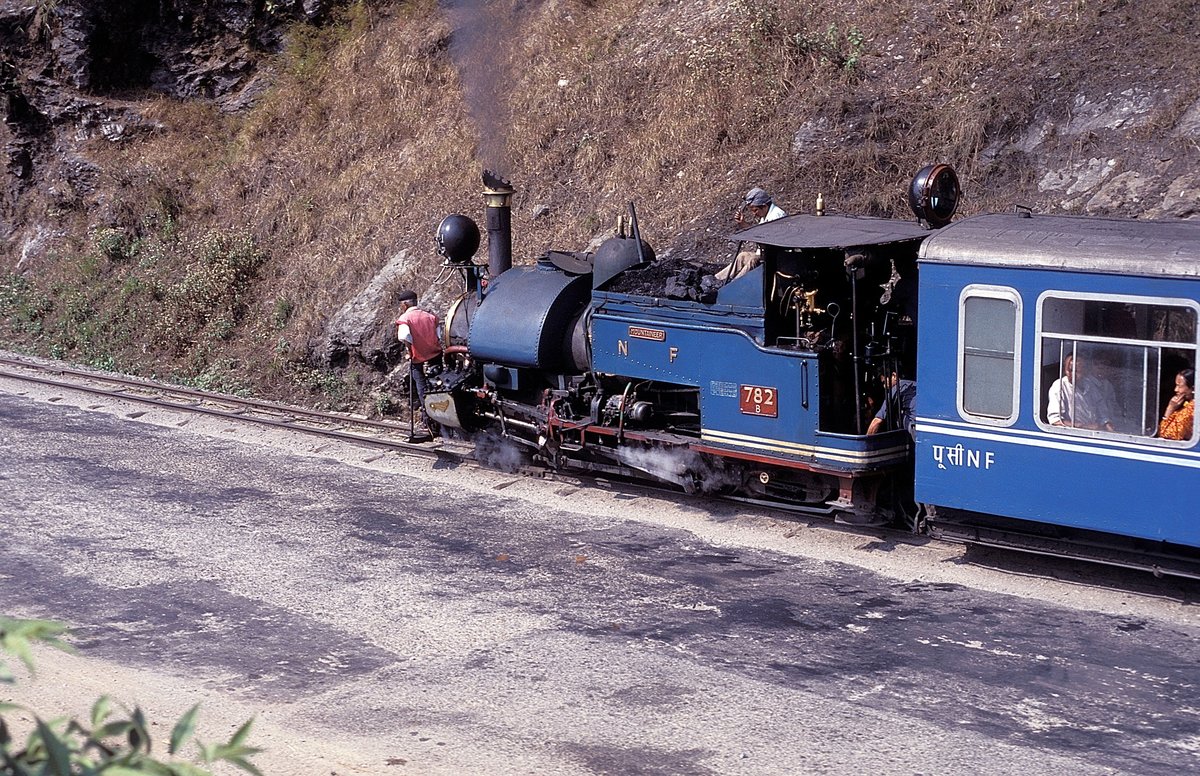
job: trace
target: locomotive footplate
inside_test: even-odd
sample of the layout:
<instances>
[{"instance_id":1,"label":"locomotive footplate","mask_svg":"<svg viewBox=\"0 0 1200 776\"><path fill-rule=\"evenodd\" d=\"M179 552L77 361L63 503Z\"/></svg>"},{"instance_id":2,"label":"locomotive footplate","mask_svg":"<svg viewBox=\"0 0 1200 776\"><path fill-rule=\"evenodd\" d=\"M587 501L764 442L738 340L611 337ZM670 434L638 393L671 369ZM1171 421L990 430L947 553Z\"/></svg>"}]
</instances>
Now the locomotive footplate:
<instances>
[{"instance_id":1,"label":"locomotive footplate","mask_svg":"<svg viewBox=\"0 0 1200 776\"><path fill-rule=\"evenodd\" d=\"M773 500L815 514L826 515L843 524L868 527L892 524L898 513L892 505L895 486L888 474L879 472L859 473L832 470L789 459L741 452L700 443L695 437L663 431L635 430L553 418L548 422L542 444L543 454L554 466L570 466L631 476L641 474L679 487L687 493L734 494Z\"/></svg>"}]
</instances>

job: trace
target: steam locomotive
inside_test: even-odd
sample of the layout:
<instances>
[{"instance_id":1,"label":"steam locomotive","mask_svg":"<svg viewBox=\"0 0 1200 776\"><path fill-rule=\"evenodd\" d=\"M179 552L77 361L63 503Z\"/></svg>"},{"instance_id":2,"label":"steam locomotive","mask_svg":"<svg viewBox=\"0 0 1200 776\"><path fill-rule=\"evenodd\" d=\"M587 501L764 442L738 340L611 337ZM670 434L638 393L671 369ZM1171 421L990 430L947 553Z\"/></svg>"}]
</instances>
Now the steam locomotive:
<instances>
[{"instance_id":1,"label":"steam locomotive","mask_svg":"<svg viewBox=\"0 0 1200 776\"><path fill-rule=\"evenodd\" d=\"M640 233L633 204L612 235L593 252L548 251L532 265L512 266L510 182L484 172L488 263L474 261L482 234L464 215L448 215L438 227L439 253L462 275L464 291L444 314L446 368L430 380L424 408L437 424L466 433L493 432L517 442L546 465L649 478L693 492L737 494L856 525L897 525L942 538L1060 554L1200 579L1200 453L1196 427L1184 441L1161 438L1157 423L1179 370L1195 369L1200 341L1200 222L1163 222L1042 215L1025 210L953 220L960 184L949 166L929 165L908 186L915 221L818 214L793 215L740 230L730 238L757 247L758 266L716 289L700 268L658 257ZM1089 364L1087 390L1104 396L1109 415L1102 425L1063 422L1051 414L1050 392L1071 362ZM916 411L896 402L898 381L916 379Z\"/></svg>"}]
</instances>

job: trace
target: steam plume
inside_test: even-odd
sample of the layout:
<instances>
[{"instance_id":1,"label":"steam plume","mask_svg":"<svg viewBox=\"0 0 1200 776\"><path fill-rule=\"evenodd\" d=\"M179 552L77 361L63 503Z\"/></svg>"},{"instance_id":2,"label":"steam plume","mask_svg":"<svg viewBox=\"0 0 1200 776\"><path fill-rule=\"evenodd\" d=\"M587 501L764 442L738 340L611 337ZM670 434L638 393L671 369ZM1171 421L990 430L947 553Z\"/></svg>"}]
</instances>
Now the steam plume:
<instances>
[{"instance_id":1,"label":"steam plume","mask_svg":"<svg viewBox=\"0 0 1200 776\"><path fill-rule=\"evenodd\" d=\"M474 436L472 440L475 446L475 459L486 466L506 472L515 472L528 462L526 453L518 444L502 436L498 433L485 431Z\"/></svg>"},{"instance_id":2,"label":"steam plume","mask_svg":"<svg viewBox=\"0 0 1200 776\"><path fill-rule=\"evenodd\" d=\"M741 483L741 475L735 471L726 471L720 461L706 458L690 450L678 449L625 447L617 450L617 457L628 466L648 473L659 479L685 487L695 484L705 493L715 493L729 487L738 488Z\"/></svg>"}]
</instances>

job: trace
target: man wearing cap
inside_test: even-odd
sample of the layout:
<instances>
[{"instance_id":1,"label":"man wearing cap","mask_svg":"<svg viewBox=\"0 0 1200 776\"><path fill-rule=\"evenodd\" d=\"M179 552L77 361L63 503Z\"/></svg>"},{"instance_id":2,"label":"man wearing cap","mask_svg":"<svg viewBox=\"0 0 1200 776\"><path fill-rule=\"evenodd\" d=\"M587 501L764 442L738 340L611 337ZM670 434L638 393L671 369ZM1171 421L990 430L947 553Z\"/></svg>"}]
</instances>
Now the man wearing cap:
<instances>
[{"instance_id":1,"label":"man wearing cap","mask_svg":"<svg viewBox=\"0 0 1200 776\"><path fill-rule=\"evenodd\" d=\"M409 289L399 293L396 298L400 312L395 322L398 340L407 344L410 352L410 376L425 427L424 433L418 436L430 436L430 420L423 405L428 383L425 367L440 363L442 359L442 347L438 334L438 322L436 316L417 307L417 294Z\"/></svg>"},{"instance_id":2,"label":"man wearing cap","mask_svg":"<svg viewBox=\"0 0 1200 776\"><path fill-rule=\"evenodd\" d=\"M786 216L786 212L774 204L772 197L762 188L754 187L743 197L743 205L734 213L734 221L740 227L769 222ZM715 279L722 284L744 275L761 263L761 248L754 243L742 248L730 264L715 274ZM745 213L747 210L751 213L748 219Z\"/></svg>"},{"instance_id":3,"label":"man wearing cap","mask_svg":"<svg viewBox=\"0 0 1200 776\"><path fill-rule=\"evenodd\" d=\"M734 221L740 226L750 225L772 221L785 216L786 212L773 203L771 195L761 188L755 187L748 191L744 198L744 203L742 208L735 212ZM744 210L749 210L753 219L748 222Z\"/></svg>"}]
</instances>

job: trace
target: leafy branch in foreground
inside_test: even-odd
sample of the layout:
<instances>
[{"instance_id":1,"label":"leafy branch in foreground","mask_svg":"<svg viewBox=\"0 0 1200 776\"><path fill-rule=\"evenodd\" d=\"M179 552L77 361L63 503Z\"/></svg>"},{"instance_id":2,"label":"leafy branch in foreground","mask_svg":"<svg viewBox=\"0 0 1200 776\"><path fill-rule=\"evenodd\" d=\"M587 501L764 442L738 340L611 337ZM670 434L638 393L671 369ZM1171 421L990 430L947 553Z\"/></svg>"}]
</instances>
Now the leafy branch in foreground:
<instances>
[{"instance_id":1,"label":"leafy branch in foreground","mask_svg":"<svg viewBox=\"0 0 1200 776\"><path fill-rule=\"evenodd\" d=\"M194 706L179 718L172 730L165 759L154 756L146 719L141 709L121 706L122 713L115 715L111 698L102 695L93 705L87 721L63 718L44 720L28 707L0 701L0 776L169 776L213 776L202 766L224 761L256 776L262 774L248 759L260 749L245 745L253 720L245 722L226 743L206 744L196 740L198 755L190 760L177 759L180 751L194 736L199 705ZM33 674L35 668L31 648L35 641L70 651L70 647L60 638L67 630L62 624L43 620L19 620L0 617L0 651L16 656ZM22 743L15 743L5 714L20 710L32 716L34 726ZM0 684L13 684L16 680L4 661L0 661Z\"/></svg>"}]
</instances>

